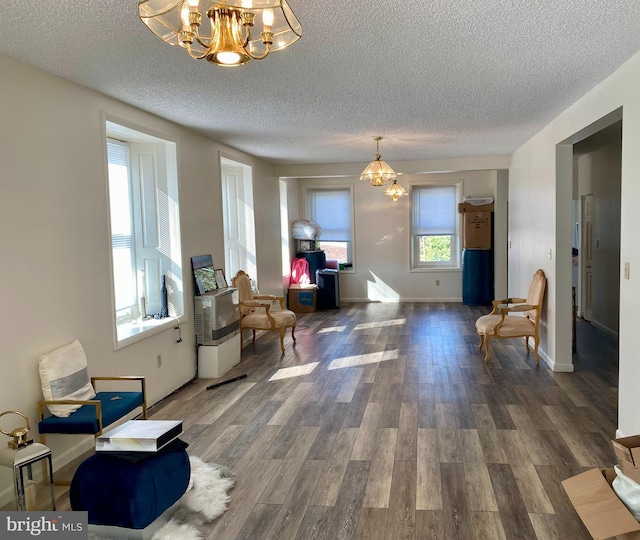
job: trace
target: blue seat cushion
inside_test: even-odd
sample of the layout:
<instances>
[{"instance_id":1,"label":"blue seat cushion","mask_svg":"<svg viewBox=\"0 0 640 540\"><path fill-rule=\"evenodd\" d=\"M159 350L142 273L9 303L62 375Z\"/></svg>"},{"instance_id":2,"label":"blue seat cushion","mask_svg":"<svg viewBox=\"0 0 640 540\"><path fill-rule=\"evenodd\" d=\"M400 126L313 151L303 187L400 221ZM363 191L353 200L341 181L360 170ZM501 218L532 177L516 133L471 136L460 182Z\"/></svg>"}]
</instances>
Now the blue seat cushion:
<instances>
[{"instance_id":1,"label":"blue seat cushion","mask_svg":"<svg viewBox=\"0 0 640 540\"><path fill-rule=\"evenodd\" d=\"M71 508L75 511L87 511L89 524L139 529L147 527L184 494L188 486L190 477L190 462L183 441L177 439L158 453L141 453L141 459L133 460L116 452L98 452L83 462L78 468L72 480L69 493Z\"/></svg>"},{"instance_id":2,"label":"blue seat cushion","mask_svg":"<svg viewBox=\"0 0 640 540\"><path fill-rule=\"evenodd\" d=\"M72 413L69 417L63 418L51 415L38 423L39 433L44 434L52 433L63 434L97 434L99 430L98 421L96 417L96 408L92 405L84 405L79 409ZM101 401L102 415L102 423L104 428L117 421L143 404L143 392L99 392L94 399Z\"/></svg>"}]
</instances>

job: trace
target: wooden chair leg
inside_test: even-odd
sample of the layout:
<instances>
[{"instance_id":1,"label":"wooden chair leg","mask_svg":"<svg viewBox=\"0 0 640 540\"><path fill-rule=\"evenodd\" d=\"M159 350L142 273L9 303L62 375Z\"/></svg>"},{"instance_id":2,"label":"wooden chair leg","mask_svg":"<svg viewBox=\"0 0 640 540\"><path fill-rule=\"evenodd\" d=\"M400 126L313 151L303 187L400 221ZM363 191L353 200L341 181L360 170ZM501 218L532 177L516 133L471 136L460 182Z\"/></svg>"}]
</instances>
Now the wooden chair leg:
<instances>
[{"instance_id":1,"label":"wooden chair leg","mask_svg":"<svg viewBox=\"0 0 640 540\"><path fill-rule=\"evenodd\" d=\"M480 351L483 349L485 337L484 334L479 334L480 342L478 346L478 350Z\"/></svg>"},{"instance_id":2,"label":"wooden chair leg","mask_svg":"<svg viewBox=\"0 0 640 540\"><path fill-rule=\"evenodd\" d=\"M295 332L295 326L294 324L291 328L292 335L292 339L294 344L296 343Z\"/></svg>"},{"instance_id":3,"label":"wooden chair leg","mask_svg":"<svg viewBox=\"0 0 640 540\"><path fill-rule=\"evenodd\" d=\"M485 343L485 363L488 363L490 355L489 342L489 337L487 336L486 335L484 339Z\"/></svg>"},{"instance_id":4,"label":"wooden chair leg","mask_svg":"<svg viewBox=\"0 0 640 540\"><path fill-rule=\"evenodd\" d=\"M536 336L534 339L534 354L536 361L537 364L539 364L539 357L538 352L539 338Z\"/></svg>"},{"instance_id":5,"label":"wooden chair leg","mask_svg":"<svg viewBox=\"0 0 640 540\"><path fill-rule=\"evenodd\" d=\"M529 338L525 336L525 338L524 336L525 342L527 353L528 355L530 352L530 348L528 338L529 340Z\"/></svg>"},{"instance_id":6,"label":"wooden chair leg","mask_svg":"<svg viewBox=\"0 0 640 540\"><path fill-rule=\"evenodd\" d=\"M252 331L252 343L255 343L255 335L256 333L254 328Z\"/></svg>"},{"instance_id":7,"label":"wooden chair leg","mask_svg":"<svg viewBox=\"0 0 640 540\"><path fill-rule=\"evenodd\" d=\"M286 328L282 327L279 329L280 335L280 341L281 351L283 355L285 351L284 346L284 335L285 329Z\"/></svg>"}]
</instances>

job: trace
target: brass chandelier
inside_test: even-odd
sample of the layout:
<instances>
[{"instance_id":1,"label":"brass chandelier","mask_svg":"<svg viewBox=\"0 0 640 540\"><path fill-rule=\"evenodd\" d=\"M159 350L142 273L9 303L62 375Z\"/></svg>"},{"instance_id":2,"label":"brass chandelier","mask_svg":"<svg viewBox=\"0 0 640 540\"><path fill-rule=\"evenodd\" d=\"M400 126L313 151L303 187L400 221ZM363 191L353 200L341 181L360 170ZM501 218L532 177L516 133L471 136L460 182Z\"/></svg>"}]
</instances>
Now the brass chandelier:
<instances>
[{"instance_id":1,"label":"brass chandelier","mask_svg":"<svg viewBox=\"0 0 640 540\"><path fill-rule=\"evenodd\" d=\"M283 50L301 37L301 26L286 0L139 0L138 10L140 19L154 34L167 43L185 48L192 58L203 59L221 66L236 66L246 64L252 59L263 59L272 52ZM261 22L261 32L257 35L252 35L252 29L257 19ZM204 21L202 14L206 14Z\"/></svg>"},{"instance_id":2,"label":"brass chandelier","mask_svg":"<svg viewBox=\"0 0 640 540\"><path fill-rule=\"evenodd\" d=\"M360 175L360 180L369 182L373 186L383 186L396 179L397 175L387 163L381 160L381 156L379 152L379 142L383 137L377 136L373 138L376 142L376 152L374 161L371 162Z\"/></svg>"},{"instance_id":3,"label":"brass chandelier","mask_svg":"<svg viewBox=\"0 0 640 540\"><path fill-rule=\"evenodd\" d=\"M384 192L384 195L389 196L392 201L396 202L402 197L407 195L407 191L399 184L397 183L397 179L394 179L392 185L387 188Z\"/></svg>"}]
</instances>

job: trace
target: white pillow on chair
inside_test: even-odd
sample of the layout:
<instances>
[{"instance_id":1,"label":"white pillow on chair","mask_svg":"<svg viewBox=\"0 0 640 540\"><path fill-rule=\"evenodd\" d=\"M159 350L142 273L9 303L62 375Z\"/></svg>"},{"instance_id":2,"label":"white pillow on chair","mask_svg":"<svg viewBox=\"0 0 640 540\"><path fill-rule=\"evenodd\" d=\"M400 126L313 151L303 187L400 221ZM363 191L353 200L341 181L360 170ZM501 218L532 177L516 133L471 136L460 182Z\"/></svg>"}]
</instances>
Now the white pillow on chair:
<instances>
[{"instance_id":1,"label":"white pillow on chair","mask_svg":"<svg viewBox=\"0 0 640 540\"><path fill-rule=\"evenodd\" d=\"M70 399L81 400L89 400L96 396L88 375L86 356L82 346L77 339L71 343L39 358L39 370L44 400ZM48 405L51 414L60 417L67 417L82 406L80 405Z\"/></svg>"}]
</instances>

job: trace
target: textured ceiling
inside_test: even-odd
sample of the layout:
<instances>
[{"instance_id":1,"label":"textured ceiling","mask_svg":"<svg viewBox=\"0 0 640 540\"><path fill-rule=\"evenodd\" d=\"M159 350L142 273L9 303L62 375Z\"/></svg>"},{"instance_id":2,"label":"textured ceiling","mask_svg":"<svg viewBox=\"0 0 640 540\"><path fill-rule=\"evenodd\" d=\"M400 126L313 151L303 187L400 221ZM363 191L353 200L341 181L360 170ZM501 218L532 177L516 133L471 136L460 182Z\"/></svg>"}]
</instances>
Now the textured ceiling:
<instances>
[{"instance_id":1,"label":"textured ceiling","mask_svg":"<svg viewBox=\"0 0 640 540\"><path fill-rule=\"evenodd\" d=\"M387 162L510 153L640 49L640 2L636 0L409 0L399 2L366 0L348 2L288 0L303 28L303 38L284 51L242 67L227 69L189 58L184 51L161 42L137 18L137 0L0 0L0 52L178 123L188 125L224 143L277 164L310 163L369 162L375 152L374 135L384 136L379 149Z\"/></svg>"}]
</instances>

